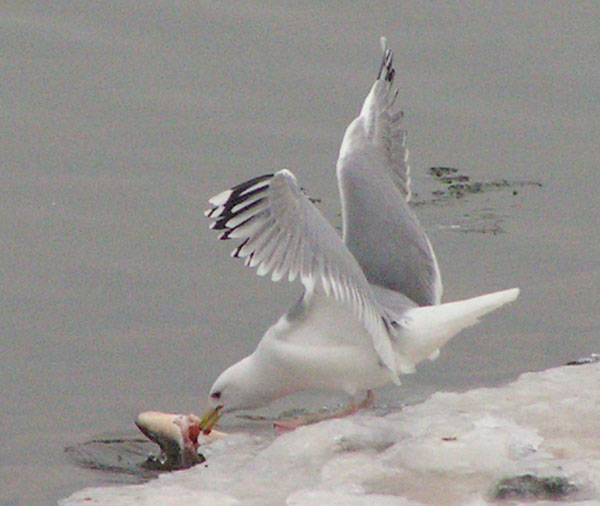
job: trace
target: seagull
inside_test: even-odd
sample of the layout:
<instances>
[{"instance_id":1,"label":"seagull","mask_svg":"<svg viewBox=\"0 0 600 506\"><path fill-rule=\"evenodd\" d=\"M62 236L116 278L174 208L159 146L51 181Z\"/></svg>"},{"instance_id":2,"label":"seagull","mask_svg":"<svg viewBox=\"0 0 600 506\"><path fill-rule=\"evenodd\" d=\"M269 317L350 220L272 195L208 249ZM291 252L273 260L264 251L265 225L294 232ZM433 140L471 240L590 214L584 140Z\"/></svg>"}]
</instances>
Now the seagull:
<instances>
[{"instance_id":1,"label":"seagull","mask_svg":"<svg viewBox=\"0 0 600 506\"><path fill-rule=\"evenodd\" d=\"M212 221L211 228L220 232L220 239L240 241L231 256L242 259L261 276L269 275L273 281L299 279L304 289L300 300L266 331L254 352L223 371L211 387L205 430L210 431L222 413L259 408L291 393L307 390L341 391L349 395L352 400L344 415L373 403L372 390L390 383L400 384L400 375L414 373L416 365L425 359L436 359L441 346L465 328L474 324L484 315L516 299L520 289L514 288L454 302L441 303L442 285L440 270L430 241L410 206L411 182L402 112L395 107L393 54L381 38L383 57L377 77L357 116L346 129L339 152L336 168L342 211L342 237L323 216L289 170L258 176L211 197L206 215ZM368 394L363 402L358 402L365 390Z\"/></svg>"}]
</instances>

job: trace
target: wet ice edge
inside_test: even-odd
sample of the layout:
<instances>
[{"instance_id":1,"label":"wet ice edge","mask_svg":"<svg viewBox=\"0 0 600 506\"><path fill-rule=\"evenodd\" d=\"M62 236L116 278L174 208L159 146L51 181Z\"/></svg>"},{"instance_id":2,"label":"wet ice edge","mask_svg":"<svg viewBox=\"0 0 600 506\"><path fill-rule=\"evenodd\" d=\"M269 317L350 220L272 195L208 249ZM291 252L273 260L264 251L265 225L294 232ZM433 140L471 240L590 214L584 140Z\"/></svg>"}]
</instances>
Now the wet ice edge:
<instances>
[{"instance_id":1,"label":"wet ice edge","mask_svg":"<svg viewBox=\"0 0 600 506\"><path fill-rule=\"evenodd\" d=\"M501 387L476 389L463 393L438 393L422 403L382 417L366 413L304 427L271 440L247 434L237 434L213 444L207 454L207 462L194 468L162 475L156 480L140 485L83 489L58 502L62 506L99 504L256 505L423 505L438 504L480 506L497 503L492 496L493 486L502 478L523 475L562 477L575 487L576 492L562 498L560 504L598 504L600 497L600 362L524 374L513 383Z\"/></svg>"}]
</instances>

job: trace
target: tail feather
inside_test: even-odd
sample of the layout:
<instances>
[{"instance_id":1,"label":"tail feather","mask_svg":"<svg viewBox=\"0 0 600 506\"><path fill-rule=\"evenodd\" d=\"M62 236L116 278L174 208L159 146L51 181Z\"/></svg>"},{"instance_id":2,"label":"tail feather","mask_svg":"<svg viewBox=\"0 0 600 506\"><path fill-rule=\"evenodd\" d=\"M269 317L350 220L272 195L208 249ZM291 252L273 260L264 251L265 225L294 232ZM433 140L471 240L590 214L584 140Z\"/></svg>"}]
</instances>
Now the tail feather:
<instances>
[{"instance_id":1,"label":"tail feather","mask_svg":"<svg viewBox=\"0 0 600 506\"><path fill-rule=\"evenodd\" d=\"M519 294L519 288L513 288L476 297L470 299L431 306L417 307L407 310L399 321L398 338L395 344L395 350L400 355L399 364L401 369L406 369L408 363L416 364L428 357L433 359L437 357L439 348L460 331L478 322L480 317L499 308L504 305L515 300Z\"/></svg>"}]
</instances>

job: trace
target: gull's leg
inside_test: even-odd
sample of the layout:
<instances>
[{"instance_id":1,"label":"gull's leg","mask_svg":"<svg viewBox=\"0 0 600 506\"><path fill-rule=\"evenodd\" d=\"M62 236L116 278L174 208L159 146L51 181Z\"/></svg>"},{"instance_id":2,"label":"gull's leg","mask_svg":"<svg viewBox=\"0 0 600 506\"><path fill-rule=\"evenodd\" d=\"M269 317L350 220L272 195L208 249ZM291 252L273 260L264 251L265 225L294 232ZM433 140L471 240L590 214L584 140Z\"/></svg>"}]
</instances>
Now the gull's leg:
<instances>
[{"instance_id":1,"label":"gull's leg","mask_svg":"<svg viewBox=\"0 0 600 506\"><path fill-rule=\"evenodd\" d=\"M367 390L365 399L360 403L357 405L355 411L357 411L361 409L366 409L372 407L375 399L373 391L369 389L370 390Z\"/></svg>"},{"instance_id":2,"label":"gull's leg","mask_svg":"<svg viewBox=\"0 0 600 506\"><path fill-rule=\"evenodd\" d=\"M278 420L274 422L274 428L282 430L293 430L301 426L315 423L326 420L345 417L355 413L360 410L368 408L372 406L374 402L374 395L372 390L367 390L366 398L359 403L354 396L351 400L349 406L330 411L326 411L321 413L310 413L301 417Z\"/></svg>"}]
</instances>

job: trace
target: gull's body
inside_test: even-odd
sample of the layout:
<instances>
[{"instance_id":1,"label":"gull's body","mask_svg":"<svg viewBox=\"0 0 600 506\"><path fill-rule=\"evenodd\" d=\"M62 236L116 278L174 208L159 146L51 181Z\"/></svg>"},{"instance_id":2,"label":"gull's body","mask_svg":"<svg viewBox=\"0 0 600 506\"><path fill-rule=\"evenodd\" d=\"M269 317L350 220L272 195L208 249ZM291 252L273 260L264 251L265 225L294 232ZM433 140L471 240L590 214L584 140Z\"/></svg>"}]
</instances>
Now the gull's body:
<instances>
[{"instance_id":1,"label":"gull's body","mask_svg":"<svg viewBox=\"0 0 600 506\"><path fill-rule=\"evenodd\" d=\"M400 384L399 375L414 372L416 364L427 358L435 358L446 341L487 313L517 298L518 288L441 305L442 285L438 264L430 242L409 205L410 183L405 131L401 127L402 114L394 110L392 53L384 48L384 56L380 72L358 116L349 126L343 139L337 164L337 174L342 206L343 238L324 218L302 191L290 171L284 170L245 182L212 198L207 215L214 220L212 228L223 231L221 238L242 240L232 255L242 258L261 275L270 274L273 280L299 278L305 288L302 298L266 332L255 351L223 372L211 388L211 403L226 410L256 408L282 396L301 390L324 390L343 391L351 395L393 382Z\"/></svg>"}]
</instances>

